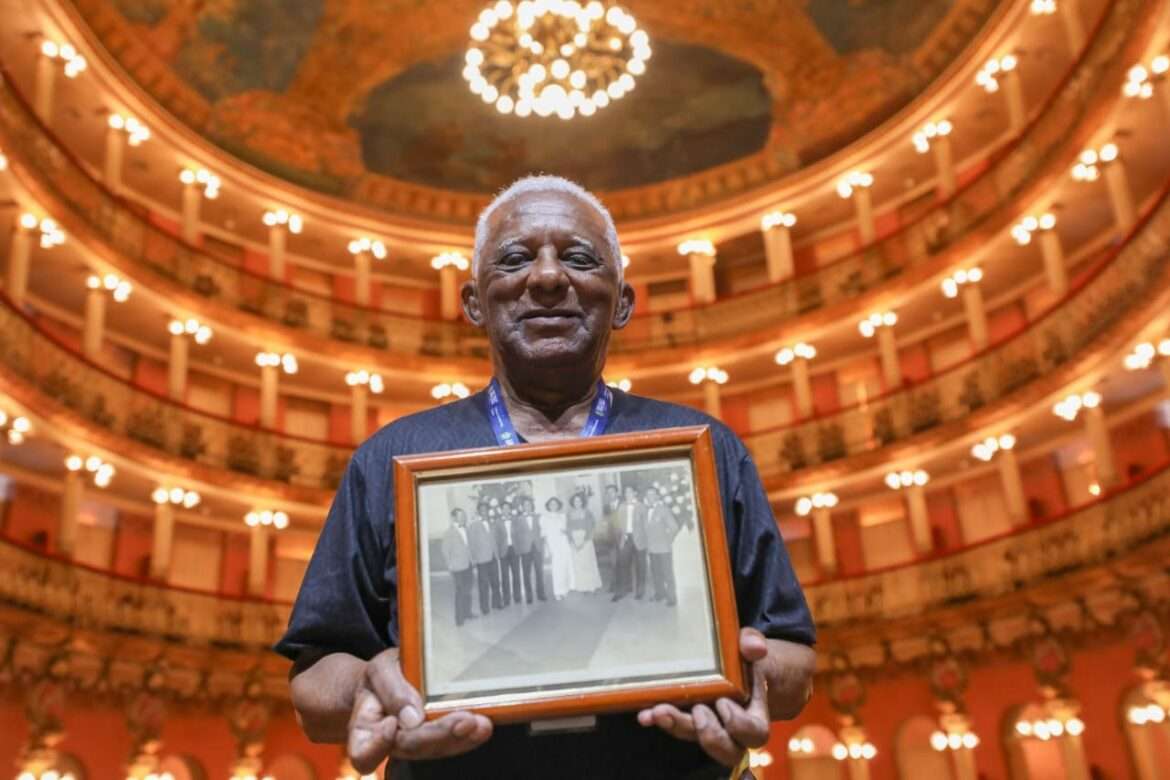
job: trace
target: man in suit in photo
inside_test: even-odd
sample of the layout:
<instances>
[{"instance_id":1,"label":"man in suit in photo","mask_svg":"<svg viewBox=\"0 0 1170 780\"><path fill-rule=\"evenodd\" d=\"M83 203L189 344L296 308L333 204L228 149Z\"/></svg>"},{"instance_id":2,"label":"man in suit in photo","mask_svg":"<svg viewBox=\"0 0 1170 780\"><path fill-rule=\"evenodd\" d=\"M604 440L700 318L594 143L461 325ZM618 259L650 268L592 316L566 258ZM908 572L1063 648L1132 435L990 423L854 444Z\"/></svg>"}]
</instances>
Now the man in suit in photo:
<instances>
[{"instance_id":1,"label":"man in suit in photo","mask_svg":"<svg viewBox=\"0 0 1170 780\"><path fill-rule=\"evenodd\" d=\"M490 506L486 501L481 501L477 506L476 517L471 523L468 531L471 559L476 568L476 573L481 614L487 615L491 608L501 609L499 573L496 561L496 546L493 532L488 520Z\"/></svg>"},{"instance_id":2,"label":"man in suit in photo","mask_svg":"<svg viewBox=\"0 0 1170 780\"><path fill-rule=\"evenodd\" d=\"M531 496L522 496L517 499L518 512L514 528L514 546L520 558L525 600L529 604L533 604L533 590L538 601L545 601L543 557L544 553L539 514L534 511L534 504Z\"/></svg>"},{"instance_id":3,"label":"man in suit in photo","mask_svg":"<svg viewBox=\"0 0 1170 780\"><path fill-rule=\"evenodd\" d=\"M654 585L654 601L665 601L667 606L673 606L677 603L675 575L673 565L673 543L680 529L679 525L670 509L663 503L657 489L651 487L646 490L647 505L646 540L652 578Z\"/></svg>"},{"instance_id":4,"label":"man in suit in photo","mask_svg":"<svg viewBox=\"0 0 1170 780\"><path fill-rule=\"evenodd\" d=\"M618 541L618 548L613 601L617 601L633 591L637 600L644 598L647 563L647 508L639 499L635 487L626 485L622 500L617 504L614 514L614 528Z\"/></svg>"},{"instance_id":5,"label":"man in suit in photo","mask_svg":"<svg viewBox=\"0 0 1170 780\"><path fill-rule=\"evenodd\" d=\"M512 503L505 501L500 505L495 522L495 535L500 574L502 605L506 608L511 602L521 603L521 583L520 558L516 545L518 511Z\"/></svg>"},{"instance_id":6,"label":"man in suit in photo","mask_svg":"<svg viewBox=\"0 0 1170 780\"><path fill-rule=\"evenodd\" d=\"M451 512L451 524L443 538L442 548L447 567L454 579L455 622L457 627L474 617L471 610L473 579L471 553L466 514L463 509L456 507Z\"/></svg>"}]
</instances>

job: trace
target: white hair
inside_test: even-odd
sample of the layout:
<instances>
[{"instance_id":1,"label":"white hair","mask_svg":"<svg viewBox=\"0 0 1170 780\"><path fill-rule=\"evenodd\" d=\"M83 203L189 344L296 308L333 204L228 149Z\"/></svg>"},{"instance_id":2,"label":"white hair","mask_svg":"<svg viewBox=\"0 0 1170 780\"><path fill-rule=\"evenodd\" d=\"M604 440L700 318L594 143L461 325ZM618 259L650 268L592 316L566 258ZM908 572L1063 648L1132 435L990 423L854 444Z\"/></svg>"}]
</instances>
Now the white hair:
<instances>
[{"instance_id":1,"label":"white hair","mask_svg":"<svg viewBox=\"0 0 1170 780\"><path fill-rule=\"evenodd\" d=\"M531 175L520 178L499 193L481 213L477 219L472 260L472 279L477 278L481 258L485 249L490 218L501 207L523 195L535 192L556 192L568 194L577 198L594 210L602 219L605 226L605 242L617 269L619 285L624 278L621 248L615 224L608 210L597 197L577 183L562 177L553 175Z\"/></svg>"}]
</instances>

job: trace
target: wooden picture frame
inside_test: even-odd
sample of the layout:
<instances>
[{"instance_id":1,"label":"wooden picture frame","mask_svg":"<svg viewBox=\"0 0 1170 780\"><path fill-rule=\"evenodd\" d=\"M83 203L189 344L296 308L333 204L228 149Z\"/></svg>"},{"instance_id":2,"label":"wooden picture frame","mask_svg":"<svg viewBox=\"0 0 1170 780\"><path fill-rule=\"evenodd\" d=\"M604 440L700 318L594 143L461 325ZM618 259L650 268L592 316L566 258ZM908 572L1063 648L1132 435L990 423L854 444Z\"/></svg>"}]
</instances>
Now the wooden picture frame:
<instances>
[{"instance_id":1,"label":"wooden picture frame","mask_svg":"<svg viewBox=\"0 0 1170 780\"><path fill-rule=\"evenodd\" d=\"M428 719L465 709L504 723L633 710L664 702L686 705L727 697L747 701L747 680L739 649L739 627L711 436L706 425L512 446L399 457L394 459L400 658L405 678L420 691ZM542 537L536 572L543 584L565 574L559 509L564 485L571 485L574 523L583 523L591 500L630 489L664 508L642 514L641 539L657 539L656 584L679 601L611 597L611 593L569 593L564 600L517 604L480 615L477 623L459 623L460 598L472 601L491 578L488 564L469 563L478 585L468 594L464 570L448 569L437 534L440 527L452 561L461 566L465 559L457 535L472 549L474 533L481 558L485 556L484 529L506 527L507 542L519 525L501 518L539 518ZM565 531L571 555L570 581L593 583L588 557L598 531ZM616 517L625 510L629 529L638 510L628 508L608 513L618 552L624 542L627 555L623 580L628 586L641 562L633 534L624 533ZM596 636L585 626L591 618L599 622L595 649L587 664L611 663L605 670L569 667L573 636ZM679 578L676 550L693 565ZM471 529L495 508L501 519ZM550 494L543 513L534 511L537 498ZM533 645L546 647L546 655L531 658ZM495 561L510 561L515 548L504 547L507 553ZM590 480L596 480L602 489L589 496ZM468 504L474 505L475 519L466 521ZM700 559L706 578L694 576ZM521 587L512 563L512 587ZM680 641L655 643L655 639L674 636ZM648 565L641 581L650 590ZM667 580L667 560L676 579ZM666 539L674 519L676 536ZM488 496L505 495L496 505ZM553 561L545 578L546 557Z\"/></svg>"}]
</instances>

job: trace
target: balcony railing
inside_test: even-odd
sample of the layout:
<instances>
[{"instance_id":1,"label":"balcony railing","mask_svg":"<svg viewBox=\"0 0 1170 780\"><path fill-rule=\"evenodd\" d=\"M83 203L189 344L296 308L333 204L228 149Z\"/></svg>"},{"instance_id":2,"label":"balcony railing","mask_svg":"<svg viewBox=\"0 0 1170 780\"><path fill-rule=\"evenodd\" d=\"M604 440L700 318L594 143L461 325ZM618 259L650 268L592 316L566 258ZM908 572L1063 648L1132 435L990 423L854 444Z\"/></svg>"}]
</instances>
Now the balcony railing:
<instances>
[{"instance_id":1,"label":"balcony railing","mask_svg":"<svg viewBox=\"0 0 1170 780\"><path fill-rule=\"evenodd\" d=\"M1170 532L1170 468L1164 468L1143 481L1040 526L1030 527L942 556L860 576L809 585L805 592L821 630L889 621L916 616L979 599L1001 597L1074 572L1126 556ZM80 627L168 637L202 644L268 646L277 639L286 624L289 605L190 591L122 577L0 540L0 600Z\"/></svg>"},{"instance_id":2,"label":"balcony railing","mask_svg":"<svg viewBox=\"0 0 1170 780\"><path fill-rule=\"evenodd\" d=\"M920 615L966 601L1002 596L1065 573L1117 559L1170 532L1170 467L1165 467L1146 480L1043 525L1017 531L947 555L882 571L815 585L805 590L818 625L823 627L893 620L903 616Z\"/></svg>"},{"instance_id":3,"label":"balcony railing","mask_svg":"<svg viewBox=\"0 0 1170 780\"><path fill-rule=\"evenodd\" d=\"M137 388L85 359L41 331L0 296L0 372L38 390L38 409L66 409L101 430L142 443L183 461L226 469L240 474L313 488L335 488L352 449L274 432L205 413Z\"/></svg>"},{"instance_id":4,"label":"balcony railing","mask_svg":"<svg viewBox=\"0 0 1170 780\"><path fill-rule=\"evenodd\" d=\"M1149 309L1151 317L1170 284L1170 252L1164 237L1170 234L1170 184L1155 198L1123 244L1053 308L1022 331L926 381L822 417L745 436L745 440L763 474L792 471L872 451L966 417L1006 399L1076 359L1105 339L1125 339L1127 335L1116 328L1127 316L1136 328L1150 320L1140 314Z\"/></svg>"},{"instance_id":5,"label":"balcony railing","mask_svg":"<svg viewBox=\"0 0 1170 780\"><path fill-rule=\"evenodd\" d=\"M1170 235L1170 183L1149 205L1125 242L1110 252L1058 305L1007 340L923 382L823 417L747 435L744 439L766 478L875 451L991 408L1083 354L1106 338L1127 338L1115 328L1125 315L1140 326L1148 320L1143 314L1170 285L1170 257L1163 236ZM352 449L275 432L199 411L135 386L82 357L6 303L0 295L0 372L39 392L36 403L61 406L111 434L132 439L181 460L314 489L334 488Z\"/></svg>"},{"instance_id":6,"label":"balcony railing","mask_svg":"<svg viewBox=\"0 0 1170 780\"><path fill-rule=\"evenodd\" d=\"M776 328L776 323L851 299L927 262L940 269L953 259L948 249L966 250L957 243L1015 212L1015 198L1053 162L1071 156L1077 128L1105 93L1117 98L1113 85L1121 51L1147 27L1139 19L1148 2L1127 0L1112 5L1078 62L1022 136L980 176L949 201L923 215L909 227L876 244L807 275L708 305L636 318L614 341L614 354L698 344ZM486 358L483 336L464 323L433 321L345 304L252 274L186 244L152 224L101 185L42 126L7 78L0 87L0 127L6 152L27 162L23 169L70 212L70 224L85 226L92 236L115 250L119 255L209 299L313 335L409 354Z\"/></svg>"}]
</instances>

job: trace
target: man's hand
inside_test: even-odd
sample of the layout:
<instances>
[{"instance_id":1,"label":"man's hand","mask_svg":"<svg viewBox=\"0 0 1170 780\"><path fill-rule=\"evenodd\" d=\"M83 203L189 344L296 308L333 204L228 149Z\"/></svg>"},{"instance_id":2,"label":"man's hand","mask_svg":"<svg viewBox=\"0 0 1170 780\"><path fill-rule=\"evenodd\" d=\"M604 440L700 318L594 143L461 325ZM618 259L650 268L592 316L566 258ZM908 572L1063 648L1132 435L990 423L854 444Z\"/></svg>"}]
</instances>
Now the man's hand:
<instances>
[{"instance_id":1,"label":"man's hand","mask_svg":"<svg viewBox=\"0 0 1170 780\"><path fill-rule=\"evenodd\" d=\"M706 753L725 766L732 767L737 765L748 748L762 747L768 740L770 719L768 700L768 641L757 629L745 628L740 631L740 653L749 664L751 679L751 698L745 707L728 698L720 698L713 707L696 704L688 714L669 704L661 704L638 712L638 722L645 727L656 726L676 738L699 743Z\"/></svg>"},{"instance_id":2,"label":"man's hand","mask_svg":"<svg viewBox=\"0 0 1170 780\"><path fill-rule=\"evenodd\" d=\"M382 652L368 662L364 675L357 688L348 728L347 752L355 769L364 774L372 771L387 757L411 760L449 757L470 751L490 738L493 724L486 717L462 711L451 713L431 722L424 722L422 701L418 692L403 678L396 648Z\"/></svg>"}]
</instances>

